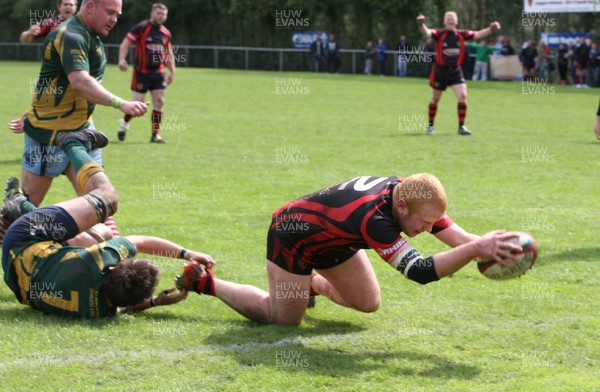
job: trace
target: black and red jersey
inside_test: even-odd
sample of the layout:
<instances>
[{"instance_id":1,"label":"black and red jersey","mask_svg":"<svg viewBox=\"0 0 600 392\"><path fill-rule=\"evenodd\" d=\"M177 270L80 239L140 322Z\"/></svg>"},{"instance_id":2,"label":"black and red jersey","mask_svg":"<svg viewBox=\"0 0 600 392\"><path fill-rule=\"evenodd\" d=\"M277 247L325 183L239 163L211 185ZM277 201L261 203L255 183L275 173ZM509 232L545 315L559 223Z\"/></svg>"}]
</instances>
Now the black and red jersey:
<instances>
[{"instance_id":1,"label":"black and red jersey","mask_svg":"<svg viewBox=\"0 0 600 392\"><path fill-rule=\"evenodd\" d=\"M170 31L163 25L153 25L148 19L134 26L129 32L126 37L127 40L135 44L135 70L144 73L164 73L164 64L170 48L172 47Z\"/></svg>"},{"instance_id":2,"label":"black and red jersey","mask_svg":"<svg viewBox=\"0 0 600 392\"><path fill-rule=\"evenodd\" d=\"M436 40L436 52L435 61L437 65L447 67L456 67L463 64L465 57L466 50L464 41L473 39L476 32L471 30L455 30L451 31L446 29L430 29L432 38Z\"/></svg>"},{"instance_id":3,"label":"black and red jersey","mask_svg":"<svg viewBox=\"0 0 600 392\"><path fill-rule=\"evenodd\" d=\"M62 22L56 15L55 17L51 18L44 19L40 22L39 26L40 28L39 32L35 35L36 38L43 37L47 35L59 26Z\"/></svg>"},{"instance_id":4,"label":"black and red jersey","mask_svg":"<svg viewBox=\"0 0 600 392\"><path fill-rule=\"evenodd\" d=\"M366 177L357 177L343 183L323 189L290 202L274 212L271 230L284 234L294 245L290 255L295 259L301 259L309 263L315 263L323 259L329 259L331 255L345 254L350 256L360 249L374 249L386 262L406 241L399 235L402 229L395 220L392 214L392 197L394 186L404 180L399 177ZM434 224L432 232L434 234L452 225L453 221L446 214L442 219Z\"/></svg>"}]
</instances>

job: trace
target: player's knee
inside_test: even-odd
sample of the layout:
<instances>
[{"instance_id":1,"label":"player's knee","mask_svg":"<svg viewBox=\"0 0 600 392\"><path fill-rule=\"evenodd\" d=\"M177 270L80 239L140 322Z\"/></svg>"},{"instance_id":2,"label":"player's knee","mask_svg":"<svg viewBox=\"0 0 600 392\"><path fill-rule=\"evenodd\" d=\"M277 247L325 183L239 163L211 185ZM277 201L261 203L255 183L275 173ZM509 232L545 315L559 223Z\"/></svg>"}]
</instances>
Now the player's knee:
<instances>
[{"instance_id":1,"label":"player's knee","mask_svg":"<svg viewBox=\"0 0 600 392\"><path fill-rule=\"evenodd\" d=\"M459 94L458 99L461 102L465 102L467 98L467 93L465 92Z\"/></svg>"},{"instance_id":2,"label":"player's knee","mask_svg":"<svg viewBox=\"0 0 600 392\"><path fill-rule=\"evenodd\" d=\"M109 198L108 196L108 201L110 208L109 208L112 212L112 214L108 216L113 216L115 212L116 213L118 209L119 200L118 193L113 188L113 192L111 192Z\"/></svg>"},{"instance_id":3,"label":"player's knee","mask_svg":"<svg viewBox=\"0 0 600 392\"><path fill-rule=\"evenodd\" d=\"M379 295L378 295L374 297L369 299L369 300L362 303L357 307L356 308L360 311L366 313L370 313L375 312L379 309L381 304L381 300Z\"/></svg>"},{"instance_id":4,"label":"player's knee","mask_svg":"<svg viewBox=\"0 0 600 392\"><path fill-rule=\"evenodd\" d=\"M109 210L113 210L113 213L117 211L118 208L119 198L118 194L115 188L110 184L105 187L100 190L100 191L105 199L106 203L108 206Z\"/></svg>"},{"instance_id":5,"label":"player's knee","mask_svg":"<svg viewBox=\"0 0 600 392\"><path fill-rule=\"evenodd\" d=\"M115 214L118 208L118 195L112 186L108 188L99 188L83 196L88 201L95 211L99 222L103 222L106 218Z\"/></svg>"},{"instance_id":6,"label":"player's knee","mask_svg":"<svg viewBox=\"0 0 600 392\"><path fill-rule=\"evenodd\" d=\"M161 110L165 102L165 97L161 96L156 98L153 104L156 110L157 109Z\"/></svg>"}]
</instances>

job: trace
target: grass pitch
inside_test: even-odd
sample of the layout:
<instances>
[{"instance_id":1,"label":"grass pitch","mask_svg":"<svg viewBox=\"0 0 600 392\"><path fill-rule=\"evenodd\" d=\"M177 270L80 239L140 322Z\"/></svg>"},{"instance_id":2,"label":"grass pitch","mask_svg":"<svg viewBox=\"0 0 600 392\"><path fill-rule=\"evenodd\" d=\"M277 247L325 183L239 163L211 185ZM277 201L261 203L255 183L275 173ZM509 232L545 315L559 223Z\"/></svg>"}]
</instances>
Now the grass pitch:
<instances>
[{"instance_id":1,"label":"grass pitch","mask_svg":"<svg viewBox=\"0 0 600 392\"><path fill-rule=\"evenodd\" d=\"M439 105L435 137L423 135L430 90L425 79L230 71L180 68L167 94L162 131L168 145L150 145L150 118L135 119L124 143L116 141L117 110L99 106L94 117L97 128L106 131L113 140L104 152L107 172L120 194L120 210L115 217L122 234L145 234L166 237L186 247L209 253L219 262L214 272L222 278L267 288L264 262L267 230L272 211L293 198L359 175L405 175L427 171L439 176L449 195L449 215L466 230L481 234L498 228L531 232L538 240L539 256L534 268L522 278L503 282L485 279L472 264L450 278L423 287L404 278L369 251L382 288L382 308L371 315L344 309L321 297L300 327L262 326L246 320L216 299L192 294L179 305L153 309L138 315L101 320L67 320L43 315L18 304L5 284L0 285L0 376L3 390L250 390L431 391L600 391L599 254L596 224L600 220L599 201L600 144L592 132L599 91L493 82L469 84L467 125L473 132L473 137L456 136L456 99L448 90ZM0 107L0 122L4 125L27 107L31 80L36 76L39 64L2 62L0 68L4 76ZM5 128L0 134L0 178L19 174L23 140ZM128 97L130 75L108 66L103 85L123 97ZM174 275L182 269L180 261L154 258L162 270L160 289L171 286ZM48 204L74 196L66 178L58 178L46 198ZM410 242L426 256L446 248L425 233Z\"/></svg>"}]
</instances>

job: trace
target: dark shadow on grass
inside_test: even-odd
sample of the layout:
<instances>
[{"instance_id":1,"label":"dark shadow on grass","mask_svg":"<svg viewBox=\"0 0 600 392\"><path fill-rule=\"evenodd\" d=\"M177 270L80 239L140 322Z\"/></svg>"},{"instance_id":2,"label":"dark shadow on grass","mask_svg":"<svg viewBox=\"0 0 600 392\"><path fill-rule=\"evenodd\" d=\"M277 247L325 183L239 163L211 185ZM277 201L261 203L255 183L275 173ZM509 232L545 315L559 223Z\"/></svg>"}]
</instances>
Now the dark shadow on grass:
<instances>
[{"instance_id":1,"label":"dark shadow on grass","mask_svg":"<svg viewBox=\"0 0 600 392\"><path fill-rule=\"evenodd\" d=\"M460 363L453 359L433 354L396 350L375 351L364 346L359 339L353 344L347 339L342 343L337 339L344 335L365 331L365 327L353 323L318 319L307 317L301 327L288 326L262 325L248 321L229 321L227 331L209 335L204 342L210 348L233 358L242 366L253 367L257 366L274 368L280 371L295 373L320 374L335 377L351 377L362 372L384 371L393 376L415 375L422 377L441 379L474 379L480 375L481 369L470 364ZM306 340L314 336L326 336L320 344L332 348L321 348L309 347Z\"/></svg>"},{"instance_id":2,"label":"dark shadow on grass","mask_svg":"<svg viewBox=\"0 0 600 392\"><path fill-rule=\"evenodd\" d=\"M350 322L315 319L307 316L304 323L299 327L295 326L271 325L260 324L249 320L228 320L227 325L228 327L226 332L209 335L206 339L206 344L219 345L236 345L245 346L252 343L261 344L269 344L286 339L290 340L315 336L330 335L341 335L365 331L364 327Z\"/></svg>"},{"instance_id":3,"label":"dark shadow on grass","mask_svg":"<svg viewBox=\"0 0 600 392\"><path fill-rule=\"evenodd\" d=\"M14 308L3 310L0 315L0 319L17 320L28 323L44 325L55 325L63 327L67 327L75 325L87 327L91 329L100 329L116 323L127 323L131 321L130 317L139 318L141 322L170 322L179 323L182 325L193 325L201 322L205 322L205 318L199 316L195 317L187 315L174 314L164 311L151 310L134 314L123 315L114 317L91 318L72 318L55 315L45 314L28 306L19 304L14 296L8 301L13 302L18 306ZM0 298L4 301L4 295Z\"/></svg>"},{"instance_id":4,"label":"dark shadow on grass","mask_svg":"<svg viewBox=\"0 0 600 392\"><path fill-rule=\"evenodd\" d=\"M48 315L27 306L22 305L18 307L10 309L3 310L1 316L3 319L14 320L19 320L19 323L29 324L27 323L49 326L69 327L74 325L85 326L93 329L100 328L104 328L118 321L119 318L111 317L92 319L69 318L53 315Z\"/></svg>"},{"instance_id":5,"label":"dark shadow on grass","mask_svg":"<svg viewBox=\"0 0 600 392\"><path fill-rule=\"evenodd\" d=\"M538 259L535 265L542 265L558 262L573 261L596 262L600 259L600 247L596 247L594 248L583 248L575 249L557 253L545 254L538 254Z\"/></svg>"},{"instance_id":6,"label":"dark shadow on grass","mask_svg":"<svg viewBox=\"0 0 600 392\"><path fill-rule=\"evenodd\" d=\"M245 347L241 351L228 347L223 349L223 353L232 357L242 366L251 367L259 366L273 368L279 371L294 373L319 374L334 377L350 377L362 373L384 372L392 377L403 376L417 376L436 379L450 379L469 380L478 377L481 373L481 368L469 364L461 363L439 355L400 350L382 351L374 351L365 347L357 349L353 347L346 349L331 348L327 349L310 347L300 344L287 344L275 346L254 348Z\"/></svg>"}]
</instances>

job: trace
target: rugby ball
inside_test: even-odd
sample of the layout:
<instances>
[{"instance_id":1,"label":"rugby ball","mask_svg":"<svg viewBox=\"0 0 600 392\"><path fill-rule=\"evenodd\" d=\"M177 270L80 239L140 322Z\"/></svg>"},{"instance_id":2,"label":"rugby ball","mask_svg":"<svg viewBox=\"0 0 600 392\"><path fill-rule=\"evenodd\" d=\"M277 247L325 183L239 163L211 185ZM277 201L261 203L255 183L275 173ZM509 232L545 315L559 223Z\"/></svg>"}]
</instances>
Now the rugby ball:
<instances>
[{"instance_id":1,"label":"rugby ball","mask_svg":"<svg viewBox=\"0 0 600 392\"><path fill-rule=\"evenodd\" d=\"M518 277L526 273L533 265L537 256L537 244L535 239L530 235L528 233L520 232L518 238L514 238L508 241L515 243L518 243L523 248L522 252L512 253L517 255L516 259L507 259L507 262L510 263L510 267L507 267L494 260L490 260L476 263L480 273L488 278L496 280L505 280Z\"/></svg>"}]
</instances>

